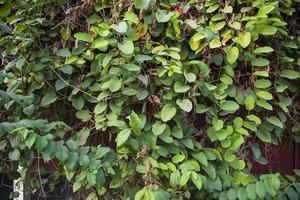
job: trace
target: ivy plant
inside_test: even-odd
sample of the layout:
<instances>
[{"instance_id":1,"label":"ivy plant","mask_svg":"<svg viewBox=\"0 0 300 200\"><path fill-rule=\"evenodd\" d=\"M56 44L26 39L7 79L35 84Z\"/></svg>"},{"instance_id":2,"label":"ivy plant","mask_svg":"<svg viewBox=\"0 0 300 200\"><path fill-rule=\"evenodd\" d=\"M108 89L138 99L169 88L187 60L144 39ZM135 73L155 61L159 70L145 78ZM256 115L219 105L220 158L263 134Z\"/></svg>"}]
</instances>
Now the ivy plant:
<instances>
[{"instance_id":1,"label":"ivy plant","mask_svg":"<svg viewBox=\"0 0 300 200\"><path fill-rule=\"evenodd\" d=\"M30 177L31 192L42 190L46 183L54 187L60 179L66 178L76 197L78 193L86 200L107 199L145 200L184 199L298 199L300 195L299 170L292 176L272 172L258 176L251 173L251 162L268 163L259 149L260 145L278 145L285 140L300 141L300 111L299 98L300 68L299 4L299 0L259 0L229 1L205 0L50 0L0 0L0 44L1 60L0 83L0 171L9 174L11 178L26 180ZM49 166L55 165L51 178L41 181L41 169L50 171Z\"/></svg>"}]
</instances>

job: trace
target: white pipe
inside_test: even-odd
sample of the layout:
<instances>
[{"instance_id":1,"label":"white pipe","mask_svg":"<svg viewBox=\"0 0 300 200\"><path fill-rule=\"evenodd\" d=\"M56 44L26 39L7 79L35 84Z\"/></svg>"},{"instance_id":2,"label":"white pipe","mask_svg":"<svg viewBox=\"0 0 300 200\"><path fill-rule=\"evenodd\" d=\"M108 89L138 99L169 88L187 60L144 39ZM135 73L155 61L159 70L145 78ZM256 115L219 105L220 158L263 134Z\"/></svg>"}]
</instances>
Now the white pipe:
<instances>
[{"instance_id":1,"label":"white pipe","mask_svg":"<svg viewBox=\"0 0 300 200\"><path fill-rule=\"evenodd\" d=\"M24 186L23 181L20 180L22 179L16 179L18 180L13 180L13 190L14 192L18 192L19 194L20 195L16 198L14 199L17 200L24 200ZM23 168L19 166L18 171L20 172L22 169Z\"/></svg>"}]
</instances>

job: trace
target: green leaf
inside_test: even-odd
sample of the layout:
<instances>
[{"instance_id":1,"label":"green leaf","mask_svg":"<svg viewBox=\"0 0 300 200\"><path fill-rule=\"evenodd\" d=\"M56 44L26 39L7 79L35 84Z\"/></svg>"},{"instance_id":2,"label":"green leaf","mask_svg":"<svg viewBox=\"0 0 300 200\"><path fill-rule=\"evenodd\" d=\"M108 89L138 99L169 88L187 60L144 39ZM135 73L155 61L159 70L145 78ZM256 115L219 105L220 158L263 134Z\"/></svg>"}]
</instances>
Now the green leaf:
<instances>
[{"instance_id":1,"label":"green leaf","mask_svg":"<svg viewBox=\"0 0 300 200\"><path fill-rule=\"evenodd\" d=\"M179 154L172 157L172 162L176 164L182 162L185 158L186 157L182 154Z\"/></svg>"},{"instance_id":2,"label":"green leaf","mask_svg":"<svg viewBox=\"0 0 300 200\"><path fill-rule=\"evenodd\" d=\"M111 149L108 147L102 147L98 148L98 149L95 155L95 158L100 159L106 155Z\"/></svg>"},{"instance_id":3,"label":"green leaf","mask_svg":"<svg viewBox=\"0 0 300 200\"><path fill-rule=\"evenodd\" d=\"M193 73L184 73L184 75L187 81L191 83L196 81L196 77L197 78L195 74Z\"/></svg>"},{"instance_id":4,"label":"green leaf","mask_svg":"<svg viewBox=\"0 0 300 200\"><path fill-rule=\"evenodd\" d=\"M251 144L251 149L253 153L255 159L260 159L258 158L262 157L262 154L258 145L256 144L252 145Z\"/></svg>"},{"instance_id":5,"label":"green leaf","mask_svg":"<svg viewBox=\"0 0 300 200\"><path fill-rule=\"evenodd\" d=\"M72 189L73 187L73 192L75 193L77 191L82 187L81 183L77 182L74 183Z\"/></svg>"},{"instance_id":6,"label":"green leaf","mask_svg":"<svg viewBox=\"0 0 300 200\"><path fill-rule=\"evenodd\" d=\"M179 187L182 187L186 185L190 177L191 172L187 171L184 171L181 177L180 178L179 183Z\"/></svg>"},{"instance_id":7,"label":"green leaf","mask_svg":"<svg viewBox=\"0 0 300 200\"><path fill-rule=\"evenodd\" d=\"M144 100L149 94L150 93L146 90L139 90L136 96L137 97L139 101Z\"/></svg>"},{"instance_id":8,"label":"green leaf","mask_svg":"<svg viewBox=\"0 0 300 200\"><path fill-rule=\"evenodd\" d=\"M7 145L7 141L5 140L1 140L0 143L0 151L2 151L6 146Z\"/></svg>"},{"instance_id":9,"label":"green leaf","mask_svg":"<svg viewBox=\"0 0 300 200\"><path fill-rule=\"evenodd\" d=\"M76 140L79 146L84 145L85 145L90 134L90 130L87 128L82 128L77 134L77 140Z\"/></svg>"},{"instance_id":10,"label":"green leaf","mask_svg":"<svg viewBox=\"0 0 300 200\"><path fill-rule=\"evenodd\" d=\"M144 125L138 115L133 111L132 111L131 115L129 117L130 122L130 126L131 126L135 134L140 135L142 129Z\"/></svg>"},{"instance_id":11,"label":"green leaf","mask_svg":"<svg viewBox=\"0 0 300 200\"><path fill-rule=\"evenodd\" d=\"M300 193L300 182L296 182L298 183L295 183L295 188L299 195ZM277 188L276 192L278 190ZM280 186L280 185L279 184L279 186Z\"/></svg>"},{"instance_id":12,"label":"green leaf","mask_svg":"<svg viewBox=\"0 0 300 200\"><path fill-rule=\"evenodd\" d=\"M263 181L258 181L257 183L256 181L255 188L257 196L261 198L261 199L265 199L264 198L266 194L266 189L264 184Z\"/></svg>"},{"instance_id":13,"label":"green leaf","mask_svg":"<svg viewBox=\"0 0 300 200\"><path fill-rule=\"evenodd\" d=\"M12 150L14 151L9 152L9 156L8 154L10 160L15 161L19 160L20 158L20 151L17 149Z\"/></svg>"},{"instance_id":14,"label":"green leaf","mask_svg":"<svg viewBox=\"0 0 300 200\"><path fill-rule=\"evenodd\" d=\"M73 36L76 38L76 39L82 41L90 43L93 42L93 37L87 33L81 32L77 33Z\"/></svg>"},{"instance_id":15,"label":"green leaf","mask_svg":"<svg viewBox=\"0 0 300 200\"><path fill-rule=\"evenodd\" d=\"M192 19L185 19L184 22L185 23L189 25L192 29L196 29L198 26L196 20Z\"/></svg>"},{"instance_id":16,"label":"green leaf","mask_svg":"<svg viewBox=\"0 0 300 200\"><path fill-rule=\"evenodd\" d=\"M37 137L37 134L36 133L32 133L26 138L25 142L25 146L28 146L26 147L31 148L35 142Z\"/></svg>"},{"instance_id":17,"label":"green leaf","mask_svg":"<svg viewBox=\"0 0 300 200\"><path fill-rule=\"evenodd\" d=\"M208 111L208 109L205 105L201 104L198 104L196 107L196 113L203 113L207 111Z\"/></svg>"},{"instance_id":18,"label":"green leaf","mask_svg":"<svg viewBox=\"0 0 300 200\"><path fill-rule=\"evenodd\" d=\"M66 65L63 67L59 69L64 73L68 75L71 75L73 72L73 67L70 65Z\"/></svg>"},{"instance_id":19,"label":"green leaf","mask_svg":"<svg viewBox=\"0 0 300 200\"><path fill-rule=\"evenodd\" d=\"M256 54L270 53L273 52L273 48L272 48L268 46L263 46L265 47L259 47L254 50L253 53Z\"/></svg>"},{"instance_id":20,"label":"green leaf","mask_svg":"<svg viewBox=\"0 0 300 200\"><path fill-rule=\"evenodd\" d=\"M121 131L117 136L115 140L117 144L117 148L118 147L125 143L128 139L131 133L131 130L129 129L125 129Z\"/></svg>"},{"instance_id":21,"label":"green leaf","mask_svg":"<svg viewBox=\"0 0 300 200\"><path fill-rule=\"evenodd\" d=\"M135 195L135 196L134 200L143 200L147 198L144 198L145 192L146 194L146 190L144 187L143 189L138 191Z\"/></svg>"},{"instance_id":22,"label":"green leaf","mask_svg":"<svg viewBox=\"0 0 300 200\"><path fill-rule=\"evenodd\" d=\"M62 80L61 79L57 79L55 83L55 87L56 91L58 91L68 86L68 84Z\"/></svg>"},{"instance_id":23,"label":"green leaf","mask_svg":"<svg viewBox=\"0 0 300 200\"><path fill-rule=\"evenodd\" d=\"M188 148L193 150L194 148L194 144L192 140L193 139L187 138L186 138L182 140L182 142L187 148L188 146Z\"/></svg>"},{"instance_id":24,"label":"green leaf","mask_svg":"<svg viewBox=\"0 0 300 200\"><path fill-rule=\"evenodd\" d=\"M186 68L187 67L195 65L198 66L198 67L203 75L204 77L208 77L209 75L209 68L207 64L202 61L198 60L191 60L193 61L189 61L183 64Z\"/></svg>"},{"instance_id":25,"label":"green leaf","mask_svg":"<svg viewBox=\"0 0 300 200\"><path fill-rule=\"evenodd\" d=\"M271 188L272 194L271 194L273 197L277 195L276 194L280 188L281 184L281 183L278 176L276 175L278 174L274 175L269 179L268 178L268 183L269 183Z\"/></svg>"},{"instance_id":26,"label":"green leaf","mask_svg":"<svg viewBox=\"0 0 300 200\"><path fill-rule=\"evenodd\" d=\"M260 8L257 14L257 17L267 17L267 14L271 12L273 10L274 10L275 7L273 3L273 5L271 4L267 4L269 5L265 5L261 7Z\"/></svg>"},{"instance_id":27,"label":"green leaf","mask_svg":"<svg viewBox=\"0 0 300 200\"><path fill-rule=\"evenodd\" d=\"M88 110L81 110L76 112L76 116L77 118L82 120L84 122L89 121L91 117L91 116Z\"/></svg>"},{"instance_id":28,"label":"green leaf","mask_svg":"<svg viewBox=\"0 0 300 200\"><path fill-rule=\"evenodd\" d=\"M212 123L215 130L218 131L222 129L224 124L224 122L220 119L218 119L214 117L212 120Z\"/></svg>"},{"instance_id":29,"label":"green leaf","mask_svg":"<svg viewBox=\"0 0 300 200\"><path fill-rule=\"evenodd\" d=\"M55 102L57 98L56 94L54 92L50 92L48 93L42 98L41 105L42 106L44 107L49 105Z\"/></svg>"},{"instance_id":30,"label":"green leaf","mask_svg":"<svg viewBox=\"0 0 300 200\"><path fill-rule=\"evenodd\" d=\"M84 100L82 96L75 95L77 96L72 96L68 99L72 102L72 104L77 110L81 110L84 106Z\"/></svg>"},{"instance_id":31,"label":"green leaf","mask_svg":"<svg viewBox=\"0 0 300 200\"><path fill-rule=\"evenodd\" d=\"M240 30L241 28L241 23L237 21L233 21L235 22L229 24L229 28L230 27L236 30Z\"/></svg>"},{"instance_id":32,"label":"green leaf","mask_svg":"<svg viewBox=\"0 0 300 200\"><path fill-rule=\"evenodd\" d=\"M139 19L137 15L133 12L131 11L127 11L124 16L124 20L126 20L130 22L131 23L139 24L137 23L139 23Z\"/></svg>"},{"instance_id":33,"label":"green leaf","mask_svg":"<svg viewBox=\"0 0 300 200\"><path fill-rule=\"evenodd\" d=\"M208 162L206 154L203 152L200 152L193 154L193 157L199 161L202 165L207 166L208 164Z\"/></svg>"},{"instance_id":34,"label":"green leaf","mask_svg":"<svg viewBox=\"0 0 300 200\"><path fill-rule=\"evenodd\" d=\"M265 77L269 77L269 75L268 71L258 71L254 72L254 75L257 76Z\"/></svg>"},{"instance_id":35,"label":"green leaf","mask_svg":"<svg viewBox=\"0 0 300 200\"><path fill-rule=\"evenodd\" d=\"M206 11L207 13L211 13L218 9L219 8L219 4L214 4L210 6L209 6Z\"/></svg>"},{"instance_id":36,"label":"green leaf","mask_svg":"<svg viewBox=\"0 0 300 200\"><path fill-rule=\"evenodd\" d=\"M259 130L255 132L256 136L261 140L264 142L268 143L272 143L270 142L272 141L270 132L267 132L269 131L259 129Z\"/></svg>"},{"instance_id":37,"label":"green leaf","mask_svg":"<svg viewBox=\"0 0 300 200\"><path fill-rule=\"evenodd\" d=\"M214 166L215 165L213 165L210 163L208 163L207 167L203 167L204 171L208 174L210 178L215 179L216 177L216 170Z\"/></svg>"},{"instance_id":38,"label":"green leaf","mask_svg":"<svg viewBox=\"0 0 300 200\"><path fill-rule=\"evenodd\" d=\"M63 162L67 160L68 158L69 152L66 146L63 146L57 145L56 149L57 149L55 156L56 156L59 161Z\"/></svg>"},{"instance_id":39,"label":"green leaf","mask_svg":"<svg viewBox=\"0 0 300 200\"><path fill-rule=\"evenodd\" d=\"M236 160L236 156L230 151L228 151L230 150L226 151L224 155L224 159L228 162L234 162L232 161Z\"/></svg>"},{"instance_id":40,"label":"green leaf","mask_svg":"<svg viewBox=\"0 0 300 200\"><path fill-rule=\"evenodd\" d=\"M170 175L170 185L173 186L177 186L179 183L180 177L180 173L177 169L176 171L176 167L174 166L175 167L175 171L173 171Z\"/></svg>"},{"instance_id":41,"label":"green leaf","mask_svg":"<svg viewBox=\"0 0 300 200\"><path fill-rule=\"evenodd\" d=\"M164 10L158 10L157 12L156 10L155 16L157 20L157 22L162 23L167 22L169 21L171 16L172 16L172 13L168 13L168 11Z\"/></svg>"},{"instance_id":42,"label":"green leaf","mask_svg":"<svg viewBox=\"0 0 300 200\"><path fill-rule=\"evenodd\" d=\"M291 186L289 188L288 186L287 192L287 196L288 196L290 200L299 199L299 196L295 189Z\"/></svg>"},{"instance_id":43,"label":"green leaf","mask_svg":"<svg viewBox=\"0 0 300 200\"><path fill-rule=\"evenodd\" d=\"M162 134L166 128L167 127L166 124L163 123L159 121L157 121L153 124L152 129L153 134L157 136Z\"/></svg>"},{"instance_id":44,"label":"green leaf","mask_svg":"<svg viewBox=\"0 0 300 200\"><path fill-rule=\"evenodd\" d=\"M65 49L59 49L56 53L57 56L64 57L70 57L72 55L69 50L70 49L63 48Z\"/></svg>"},{"instance_id":45,"label":"green leaf","mask_svg":"<svg viewBox=\"0 0 300 200\"><path fill-rule=\"evenodd\" d=\"M231 150L235 150L239 148L245 141L243 136L241 135L237 135L239 136L232 137L231 140L231 144L230 148Z\"/></svg>"},{"instance_id":46,"label":"green leaf","mask_svg":"<svg viewBox=\"0 0 300 200\"><path fill-rule=\"evenodd\" d=\"M243 124L243 119L240 117L236 117L233 122L234 122L234 127L237 128L241 128Z\"/></svg>"},{"instance_id":47,"label":"green leaf","mask_svg":"<svg viewBox=\"0 0 300 200\"><path fill-rule=\"evenodd\" d=\"M300 177L300 169L295 169L293 170L296 176Z\"/></svg>"},{"instance_id":48,"label":"green leaf","mask_svg":"<svg viewBox=\"0 0 300 200\"><path fill-rule=\"evenodd\" d=\"M240 33L239 36L238 41L240 45L244 48L248 47L249 43L250 45L251 37L251 33L249 32L245 32L247 33Z\"/></svg>"},{"instance_id":49,"label":"green leaf","mask_svg":"<svg viewBox=\"0 0 300 200\"><path fill-rule=\"evenodd\" d=\"M267 91L259 91L255 94L262 99L267 100L272 100L273 98L272 94Z\"/></svg>"},{"instance_id":50,"label":"green leaf","mask_svg":"<svg viewBox=\"0 0 300 200\"><path fill-rule=\"evenodd\" d=\"M104 39L100 38L95 40L94 40L91 46L91 47L95 49L95 48L100 49L106 48L108 44L108 41Z\"/></svg>"},{"instance_id":51,"label":"green leaf","mask_svg":"<svg viewBox=\"0 0 300 200\"><path fill-rule=\"evenodd\" d=\"M179 107L183 110L187 112L190 112L192 110L193 106L192 102L188 99L184 99L180 100L182 99L177 99L176 102L178 106L179 104Z\"/></svg>"},{"instance_id":52,"label":"green leaf","mask_svg":"<svg viewBox=\"0 0 300 200\"><path fill-rule=\"evenodd\" d=\"M218 22L212 26L214 27L212 28L214 32L221 31L219 30L223 29L226 24L226 22L225 21L222 21ZM215 41L219 41L220 42L218 39Z\"/></svg>"},{"instance_id":53,"label":"green leaf","mask_svg":"<svg viewBox=\"0 0 300 200\"><path fill-rule=\"evenodd\" d=\"M154 200L160 200L171 199L171 196L168 192L161 189L160 189L153 191L154 197L155 197Z\"/></svg>"},{"instance_id":54,"label":"green leaf","mask_svg":"<svg viewBox=\"0 0 300 200\"><path fill-rule=\"evenodd\" d=\"M87 197L86 200L97 200L98 198L97 199L97 194L95 192L91 192Z\"/></svg>"},{"instance_id":55,"label":"green leaf","mask_svg":"<svg viewBox=\"0 0 300 200\"><path fill-rule=\"evenodd\" d=\"M127 27L128 27L126 22L123 21L117 24L113 24L112 27L113 29L119 33L125 33L127 31Z\"/></svg>"},{"instance_id":56,"label":"green leaf","mask_svg":"<svg viewBox=\"0 0 300 200\"><path fill-rule=\"evenodd\" d=\"M103 113L106 109L107 107L107 103L102 102L98 103L95 107L94 112L96 115Z\"/></svg>"},{"instance_id":57,"label":"green leaf","mask_svg":"<svg viewBox=\"0 0 300 200\"><path fill-rule=\"evenodd\" d=\"M227 194L227 198L230 200L236 200L237 198L237 190L234 188L232 188L228 190Z\"/></svg>"},{"instance_id":58,"label":"green leaf","mask_svg":"<svg viewBox=\"0 0 300 200\"><path fill-rule=\"evenodd\" d=\"M265 25L261 27L259 31L260 34L265 35L273 35L277 32L277 28L273 26L267 25Z\"/></svg>"},{"instance_id":59,"label":"green leaf","mask_svg":"<svg viewBox=\"0 0 300 200\"><path fill-rule=\"evenodd\" d=\"M274 125L283 129L284 126L282 121L278 118L274 116L269 116L271 117L267 117L266 120L270 123Z\"/></svg>"},{"instance_id":60,"label":"green leaf","mask_svg":"<svg viewBox=\"0 0 300 200\"><path fill-rule=\"evenodd\" d=\"M251 114L252 115L248 115L247 118L248 120L253 121L257 124L261 124L261 119L255 115Z\"/></svg>"},{"instance_id":61,"label":"green leaf","mask_svg":"<svg viewBox=\"0 0 300 200\"><path fill-rule=\"evenodd\" d=\"M162 109L161 114L161 118L163 122L166 122L170 120L174 117L176 113L176 109L173 105L169 104L166 104Z\"/></svg>"},{"instance_id":62,"label":"green leaf","mask_svg":"<svg viewBox=\"0 0 300 200\"><path fill-rule=\"evenodd\" d=\"M62 39L66 41L70 39L71 35L71 30L69 26L66 26L68 27L63 28L61 32Z\"/></svg>"},{"instance_id":63,"label":"green leaf","mask_svg":"<svg viewBox=\"0 0 300 200\"><path fill-rule=\"evenodd\" d=\"M245 168L245 162L243 160L239 160L237 159L232 162L230 164L231 167L238 170L241 170ZM243 181L242 178L241 181Z\"/></svg>"},{"instance_id":64,"label":"green leaf","mask_svg":"<svg viewBox=\"0 0 300 200\"><path fill-rule=\"evenodd\" d=\"M116 76L115 76L110 80L109 84L110 82L109 86L109 90L112 92L116 92L121 89L122 83L122 79L120 79Z\"/></svg>"},{"instance_id":65,"label":"green leaf","mask_svg":"<svg viewBox=\"0 0 300 200\"><path fill-rule=\"evenodd\" d=\"M223 101L220 106L221 109L227 111L234 112L238 110L239 109L239 105L234 101Z\"/></svg>"},{"instance_id":66,"label":"green leaf","mask_svg":"<svg viewBox=\"0 0 300 200\"><path fill-rule=\"evenodd\" d=\"M240 187L238 190L238 194L237 195L239 200L247 200L247 196L245 187Z\"/></svg>"},{"instance_id":67,"label":"green leaf","mask_svg":"<svg viewBox=\"0 0 300 200\"><path fill-rule=\"evenodd\" d=\"M33 104L29 106L28 106L23 109L23 113L27 115L27 116L31 116L33 114L35 110L35 106Z\"/></svg>"},{"instance_id":68,"label":"green leaf","mask_svg":"<svg viewBox=\"0 0 300 200\"><path fill-rule=\"evenodd\" d=\"M247 185L246 189L247 197L251 200L255 200L256 198L256 188L255 184L250 184L248 185Z\"/></svg>"},{"instance_id":69,"label":"green leaf","mask_svg":"<svg viewBox=\"0 0 300 200\"><path fill-rule=\"evenodd\" d=\"M192 172L191 177L192 180L197 189L200 190L202 189L202 180L200 175L195 172Z\"/></svg>"},{"instance_id":70,"label":"green leaf","mask_svg":"<svg viewBox=\"0 0 300 200\"><path fill-rule=\"evenodd\" d=\"M239 56L239 51L237 47L230 47L226 52L226 58L229 64L231 64L235 63Z\"/></svg>"},{"instance_id":71,"label":"green leaf","mask_svg":"<svg viewBox=\"0 0 300 200\"><path fill-rule=\"evenodd\" d=\"M152 0L135 0L134 3L135 7L138 9L146 9L149 5L151 1Z\"/></svg>"},{"instance_id":72,"label":"green leaf","mask_svg":"<svg viewBox=\"0 0 300 200\"><path fill-rule=\"evenodd\" d=\"M300 73L298 71L292 70L282 70L279 74L281 77L293 80L296 79L300 78Z\"/></svg>"},{"instance_id":73,"label":"green leaf","mask_svg":"<svg viewBox=\"0 0 300 200\"><path fill-rule=\"evenodd\" d=\"M117 44L118 48L122 53L127 54L133 54L134 52L134 45L132 41L130 40L126 39L121 43L119 43Z\"/></svg>"},{"instance_id":74,"label":"green leaf","mask_svg":"<svg viewBox=\"0 0 300 200\"><path fill-rule=\"evenodd\" d=\"M3 18L4 18L10 15L12 7L13 4L6 2L1 2L0 9L0 19Z\"/></svg>"},{"instance_id":75,"label":"green leaf","mask_svg":"<svg viewBox=\"0 0 300 200\"><path fill-rule=\"evenodd\" d=\"M9 26L1 20L0 21L0 30L2 31L10 34L12 31L11 27Z\"/></svg>"},{"instance_id":76,"label":"green leaf","mask_svg":"<svg viewBox=\"0 0 300 200\"><path fill-rule=\"evenodd\" d=\"M195 51L199 48L200 44L200 40L204 38L205 38L205 34L201 32L197 32L195 35L190 38L189 44L192 50Z\"/></svg>"},{"instance_id":77,"label":"green leaf","mask_svg":"<svg viewBox=\"0 0 300 200\"><path fill-rule=\"evenodd\" d=\"M212 40L209 44L209 47L212 49L217 48L222 46L222 44L219 40L215 39L216 40Z\"/></svg>"},{"instance_id":78,"label":"green leaf","mask_svg":"<svg viewBox=\"0 0 300 200\"><path fill-rule=\"evenodd\" d=\"M273 110L273 109L272 105L267 102L264 100L258 100L256 103L257 105L267 110Z\"/></svg>"},{"instance_id":79,"label":"green leaf","mask_svg":"<svg viewBox=\"0 0 300 200\"><path fill-rule=\"evenodd\" d=\"M20 142L21 138L19 134L18 135L14 135L9 138L10 143L12 148L15 148L19 146L20 144Z\"/></svg>"},{"instance_id":80,"label":"green leaf","mask_svg":"<svg viewBox=\"0 0 300 200\"><path fill-rule=\"evenodd\" d=\"M132 64L127 64L123 65L124 68L130 71L140 71L140 66L139 66L135 64L134 64L130 63Z\"/></svg>"},{"instance_id":81,"label":"green leaf","mask_svg":"<svg viewBox=\"0 0 300 200\"><path fill-rule=\"evenodd\" d=\"M266 66L270 64L270 61L264 58L256 58L252 60L251 63L252 66L256 66L261 67Z\"/></svg>"},{"instance_id":82,"label":"green leaf","mask_svg":"<svg viewBox=\"0 0 300 200\"><path fill-rule=\"evenodd\" d=\"M250 111L254 109L255 105L255 98L252 96L247 96L245 100L245 105L246 109Z\"/></svg>"},{"instance_id":83,"label":"green leaf","mask_svg":"<svg viewBox=\"0 0 300 200\"><path fill-rule=\"evenodd\" d=\"M181 139L183 138L183 133L182 129L176 126L174 127L173 128L171 134L172 136L176 138Z\"/></svg>"},{"instance_id":84,"label":"green leaf","mask_svg":"<svg viewBox=\"0 0 300 200\"><path fill-rule=\"evenodd\" d=\"M67 139L66 144L70 150L76 150L78 147L78 143L74 140L72 138L68 140Z\"/></svg>"},{"instance_id":85,"label":"green leaf","mask_svg":"<svg viewBox=\"0 0 300 200\"><path fill-rule=\"evenodd\" d=\"M232 13L233 11L233 7L231 6L226 6L225 8L224 6L223 12L226 13Z\"/></svg>"},{"instance_id":86,"label":"green leaf","mask_svg":"<svg viewBox=\"0 0 300 200\"><path fill-rule=\"evenodd\" d=\"M258 88L263 89L268 88L272 85L271 81L270 81L266 79L258 79L260 80L256 80L255 83L255 87Z\"/></svg>"},{"instance_id":87,"label":"green leaf","mask_svg":"<svg viewBox=\"0 0 300 200\"><path fill-rule=\"evenodd\" d=\"M176 81L174 85L174 89L176 93L184 93L188 91L189 91L190 87L189 85L185 85L185 84L179 81Z\"/></svg>"}]
</instances>

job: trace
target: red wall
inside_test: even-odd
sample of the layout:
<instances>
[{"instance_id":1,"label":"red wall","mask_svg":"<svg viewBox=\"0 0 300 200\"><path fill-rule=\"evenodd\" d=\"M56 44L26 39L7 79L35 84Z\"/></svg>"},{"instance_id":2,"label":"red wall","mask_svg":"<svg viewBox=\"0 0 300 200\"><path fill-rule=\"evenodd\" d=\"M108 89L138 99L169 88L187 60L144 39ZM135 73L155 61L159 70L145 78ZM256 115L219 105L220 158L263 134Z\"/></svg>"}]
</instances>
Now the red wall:
<instances>
[{"instance_id":1,"label":"red wall","mask_svg":"<svg viewBox=\"0 0 300 200\"><path fill-rule=\"evenodd\" d=\"M261 152L268 161L268 165L262 165L254 161L252 162L253 164L253 168L252 166L251 172L255 174L259 174L273 172L280 172L286 174L293 174L293 169L300 168L300 143L296 144L292 142L287 142L279 145L260 145Z\"/></svg>"}]
</instances>

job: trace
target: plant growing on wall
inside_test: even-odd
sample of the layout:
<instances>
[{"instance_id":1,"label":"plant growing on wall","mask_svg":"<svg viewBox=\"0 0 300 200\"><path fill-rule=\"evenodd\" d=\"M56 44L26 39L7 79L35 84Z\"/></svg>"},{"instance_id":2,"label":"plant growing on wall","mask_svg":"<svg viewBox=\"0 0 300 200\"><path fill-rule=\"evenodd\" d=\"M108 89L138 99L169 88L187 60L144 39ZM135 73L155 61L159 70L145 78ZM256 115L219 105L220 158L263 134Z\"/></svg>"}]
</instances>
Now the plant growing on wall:
<instances>
[{"instance_id":1,"label":"plant growing on wall","mask_svg":"<svg viewBox=\"0 0 300 200\"><path fill-rule=\"evenodd\" d=\"M1 0L0 5L0 43L2 67L0 73L0 153L0 171L9 173L11 177L25 179L29 176L33 192L44 187L44 183L36 169L37 163L55 163L54 175L46 181L54 186L60 178L67 178L74 193L82 193L87 200L102 199L133 199L137 200L190 199L298 199L300 195L299 171L295 170L295 176L285 176L278 173L255 176L250 173L251 163L247 155L252 154L255 161L261 163L267 162L260 151L257 143L278 144L285 138L300 142L299 110L300 46L299 27L299 9L298 0L256 1L178 0L30 0ZM18 166L23 168L18 174Z\"/></svg>"}]
</instances>

